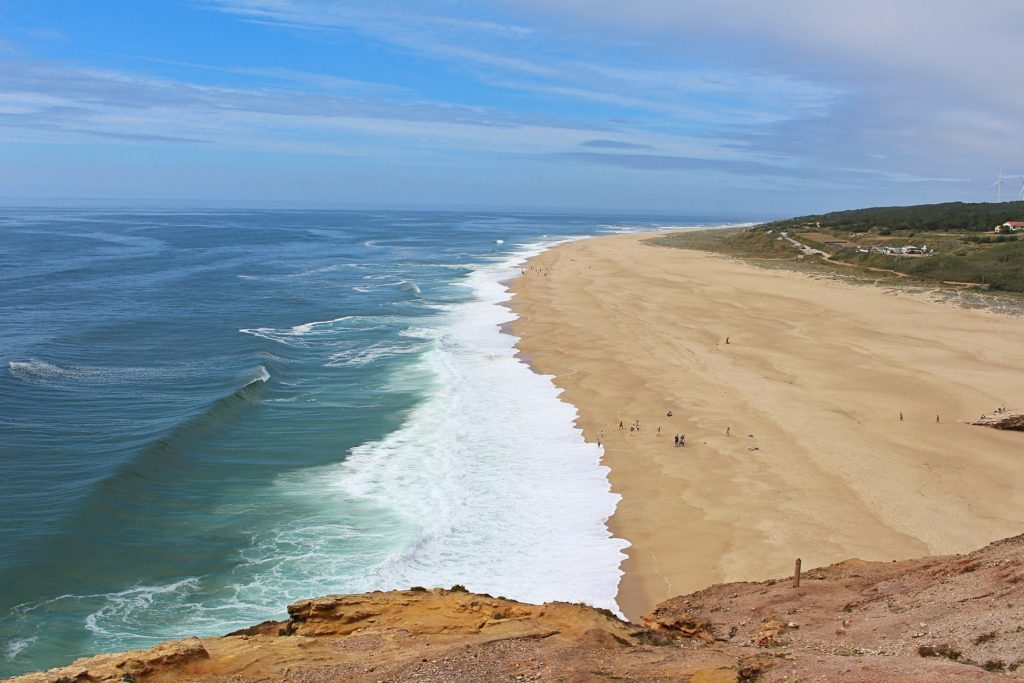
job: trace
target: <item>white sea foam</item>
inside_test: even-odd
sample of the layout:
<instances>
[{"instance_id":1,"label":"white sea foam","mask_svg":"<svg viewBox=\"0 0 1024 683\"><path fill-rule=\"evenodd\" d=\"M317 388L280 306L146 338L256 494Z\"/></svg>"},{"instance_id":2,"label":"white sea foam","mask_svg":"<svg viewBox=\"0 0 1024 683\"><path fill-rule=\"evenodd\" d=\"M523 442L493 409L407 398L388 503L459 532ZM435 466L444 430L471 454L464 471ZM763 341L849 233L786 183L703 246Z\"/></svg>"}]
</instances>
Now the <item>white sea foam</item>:
<instances>
[{"instance_id":1,"label":"white sea foam","mask_svg":"<svg viewBox=\"0 0 1024 683\"><path fill-rule=\"evenodd\" d=\"M308 345L302 340L297 338L312 334L331 334L335 332L337 324L352 320L355 316L344 316L323 321L316 321L300 324L287 329L281 329L266 327L240 329L239 332L292 346L304 346Z\"/></svg>"},{"instance_id":2,"label":"white sea foam","mask_svg":"<svg viewBox=\"0 0 1024 683\"><path fill-rule=\"evenodd\" d=\"M343 316L335 319L320 321L316 321L295 326L291 328L291 333L297 335L308 334L318 327L327 326L340 322L351 319L351 316Z\"/></svg>"},{"instance_id":3,"label":"white sea foam","mask_svg":"<svg viewBox=\"0 0 1024 683\"><path fill-rule=\"evenodd\" d=\"M346 268L358 268L359 266L355 264L333 264L328 266L303 271L290 276L288 277L305 277L325 273L334 272Z\"/></svg>"},{"instance_id":4,"label":"white sea foam","mask_svg":"<svg viewBox=\"0 0 1024 683\"><path fill-rule=\"evenodd\" d=\"M139 585L123 591L105 594L100 608L85 617L85 626L101 643L108 642L115 645L123 640L130 630L137 629L144 634L151 623L158 620L153 612L171 612L179 610L187 598L200 590L200 581L196 576L181 580L161 585ZM81 599L94 596L65 596L66 599Z\"/></svg>"},{"instance_id":5,"label":"white sea foam","mask_svg":"<svg viewBox=\"0 0 1024 683\"><path fill-rule=\"evenodd\" d=\"M337 558L326 552L312 554L303 571L316 569L318 581L345 591L462 584L473 590L534 602L553 600L581 601L618 611L615 600L626 541L612 537L606 525L620 497L611 491L598 446L585 443L575 425L576 408L562 401L550 377L537 375L515 357L514 339L499 328L515 316L500 303L509 296L502 283L515 275L515 265L542 248L536 244L510 259L477 270L459 284L472 289L472 301L448 307L434 328L407 328L402 336L432 340L420 358L393 378L395 386L431 385L430 397L412 411L401 428L382 439L356 447L341 464L281 478L284 495L296 497L317 489L323 504L363 509L373 534L359 537L359 544L378 544L375 552L366 551L361 560L374 562L352 573L353 557Z\"/></svg>"},{"instance_id":6,"label":"white sea foam","mask_svg":"<svg viewBox=\"0 0 1024 683\"><path fill-rule=\"evenodd\" d=\"M20 653L38 640L38 636L33 635L29 637L15 639L9 642L5 649L5 657L9 660L15 659L18 655Z\"/></svg>"},{"instance_id":7,"label":"white sea foam","mask_svg":"<svg viewBox=\"0 0 1024 683\"><path fill-rule=\"evenodd\" d=\"M332 354L325 365L329 367L350 366L364 366L381 359L417 352L423 349L423 345L408 344L404 345L389 343L376 343L368 346L345 350Z\"/></svg>"},{"instance_id":8,"label":"white sea foam","mask_svg":"<svg viewBox=\"0 0 1024 683\"><path fill-rule=\"evenodd\" d=\"M414 293L417 295L421 295L421 290L419 286L414 282L408 281L401 281L399 284L399 288L404 291L409 291Z\"/></svg>"},{"instance_id":9,"label":"white sea foam","mask_svg":"<svg viewBox=\"0 0 1024 683\"><path fill-rule=\"evenodd\" d=\"M180 637L178 618L183 607L190 608L198 607L188 601L202 590L200 577L187 577L170 583L151 585L139 584L122 591L90 594L64 594L37 602L23 603L12 608L0 623L27 635L8 644L5 653L6 659L13 660L23 651L38 641L40 632L47 628L48 622L34 614L69 613L87 611L82 626L94 636L97 650L114 650L154 643L173 637ZM217 629L220 625L215 614L204 614L202 610L190 610L190 626L196 627L202 624ZM161 630L160 623L168 624L166 629Z\"/></svg>"},{"instance_id":10,"label":"white sea foam","mask_svg":"<svg viewBox=\"0 0 1024 683\"><path fill-rule=\"evenodd\" d=\"M138 381L175 380L201 373L205 370L201 364L179 363L171 365L148 367L91 366L61 365L37 359L30 359L26 361L10 361L7 366L11 374L18 379L29 383L54 385L79 383L86 384L118 383Z\"/></svg>"}]
</instances>

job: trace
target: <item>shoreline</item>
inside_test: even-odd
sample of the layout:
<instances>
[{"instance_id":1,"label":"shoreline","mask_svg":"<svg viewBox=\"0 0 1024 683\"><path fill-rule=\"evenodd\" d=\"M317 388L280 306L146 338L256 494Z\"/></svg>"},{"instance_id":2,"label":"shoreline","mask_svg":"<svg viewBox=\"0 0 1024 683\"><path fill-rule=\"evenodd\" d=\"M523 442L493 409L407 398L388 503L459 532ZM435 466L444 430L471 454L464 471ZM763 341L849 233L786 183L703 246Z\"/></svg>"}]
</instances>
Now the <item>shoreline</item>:
<instances>
[{"instance_id":1,"label":"shoreline","mask_svg":"<svg viewBox=\"0 0 1024 683\"><path fill-rule=\"evenodd\" d=\"M839 285L787 271L765 270L719 255L646 245L641 241L662 232L604 236L557 245L527 261L527 273L511 283L509 307L518 315L508 326L520 340L516 347L536 373L552 375L563 399L579 409L577 423L589 443L602 439L612 490L623 497L607 525L614 536L629 541L618 594L619 607L633 621L661 600L724 581L751 580L787 574L798 556L806 569L853 557L882 560L962 551L1019 532L1024 523L1024 495L1008 484L1024 469L1015 462L1024 437L957 423L1004 403L1024 402L1023 321L983 311L960 309L870 289ZM687 434L685 448L673 447L674 433ZM641 431L626 431L639 418Z\"/></svg>"}]
</instances>

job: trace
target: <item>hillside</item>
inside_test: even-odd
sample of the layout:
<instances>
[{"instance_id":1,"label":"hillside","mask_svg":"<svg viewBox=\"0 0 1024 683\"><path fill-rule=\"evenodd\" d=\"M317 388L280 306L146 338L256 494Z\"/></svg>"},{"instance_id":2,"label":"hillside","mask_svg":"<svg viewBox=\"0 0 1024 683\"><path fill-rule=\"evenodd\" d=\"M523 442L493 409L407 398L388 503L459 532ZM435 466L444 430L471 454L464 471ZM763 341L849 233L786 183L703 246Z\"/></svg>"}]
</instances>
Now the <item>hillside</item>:
<instances>
[{"instance_id":1,"label":"hillside","mask_svg":"<svg viewBox=\"0 0 1024 683\"><path fill-rule=\"evenodd\" d=\"M645 626L626 623L602 610L559 602L538 606L456 590L410 590L303 600L289 606L289 620L265 623L224 637L174 641L146 650L82 659L67 667L13 679L19 683L67 683L73 681L163 682L184 680L230 682L267 681L594 681L598 680L719 682L734 681L992 681L1024 677L1024 535L967 554L894 562L849 561L804 573L799 589L790 578L753 583L723 584L664 602L644 618Z\"/></svg>"},{"instance_id":2,"label":"hillside","mask_svg":"<svg viewBox=\"0 0 1024 683\"><path fill-rule=\"evenodd\" d=\"M824 214L803 216L769 223L764 226L783 230L811 226L845 232L865 232L875 229L883 229L924 232L937 231L955 231L982 232L991 231L993 227L1007 221L1024 219L1024 201L994 203L972 203L954 202L925 205L878 207L838 211Z\"/></svg>"},{"instance_id":3,"label":"hillside","mask_svg":"<svg viewBox=\"0 0 1024 683\"><path fill-rule=\"evenodd\" d=\"M697 233L679 233L652 241L667 246L712 250L744 257L780 259L854 268L873 275L909 276L918 281L962 285L1012 292L1024 292L1024 232L996 232L995 227L1011 220L1024 220L1024 202L968 204L952 203L903 207L879 207L805 216L772 222L744 229ZM905 249L920 251L903 254Z\"/></svg>"}]
</instances>

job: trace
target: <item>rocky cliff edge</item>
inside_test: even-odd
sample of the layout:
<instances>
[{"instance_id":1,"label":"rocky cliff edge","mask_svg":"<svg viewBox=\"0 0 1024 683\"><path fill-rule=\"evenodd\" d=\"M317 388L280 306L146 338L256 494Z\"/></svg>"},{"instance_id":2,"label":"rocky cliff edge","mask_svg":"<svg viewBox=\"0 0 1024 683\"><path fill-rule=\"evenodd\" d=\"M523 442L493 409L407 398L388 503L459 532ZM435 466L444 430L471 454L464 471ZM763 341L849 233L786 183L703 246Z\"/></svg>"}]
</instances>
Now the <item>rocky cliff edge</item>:
<instances>
[{"instance_id":1,"label":"rocky cliff edge","mask_svg":"<svg viewBox=\"0 0 1024 683\"><path fill-rule=\"evenodd\" d=\"M457 590L421 589L316 598L291 604L287 621L265 623L218 638L192 638L164 643L149 649L80 659L70 666L11 679L23 683L211 681L371 681L690 681L697 683L748 681L977 681L1024 678L1024 536L1003 540L970 554L891 562L848 561L804 573L798 589L791 578L761 582L723 584L663 602L638 625L623 622L608 612L581 605L554 603L538 606Z\"/></svg>"}]
</instances>

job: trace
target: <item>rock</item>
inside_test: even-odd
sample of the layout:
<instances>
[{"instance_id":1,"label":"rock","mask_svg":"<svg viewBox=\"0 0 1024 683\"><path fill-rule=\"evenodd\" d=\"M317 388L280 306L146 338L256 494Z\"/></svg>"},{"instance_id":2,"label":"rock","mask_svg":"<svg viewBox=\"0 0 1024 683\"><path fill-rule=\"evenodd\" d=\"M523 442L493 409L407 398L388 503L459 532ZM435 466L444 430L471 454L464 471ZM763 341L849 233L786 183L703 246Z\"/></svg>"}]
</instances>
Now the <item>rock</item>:
<instances>
[{"instance_id":1,"label":"rock","mask_svg":"<svg viewBox=\"0 0 1024 683\"><path fill-rule=\"evenodd\" d=\"M138 679L174 670L178 670L189 664L210 658L200 639L192 637L181 640L164 642L148 649L77 660L72 666L52 670L39 674L33 674L17 679L21 683L55 683L95 681L125 681L129 678Z\"/></svg>"},{"instance_id":2,"label":"rock","mask_svg":"<svg viewBox=\"0 0 1024 683\"><path fill-rule=\"evenodd\" d=\"M780 633L784 626L782 622L775 620L769 620L763 624L754 639L754 643L759 647L769 647L776 644Z\"/></svg>"},{"instance_id":3,"label":"rock","mask_svg":"<svg viewBox=\"0 0 1024 683\"><path fill-rule=\"evenodd\" d=\"M1024 412L1002 412L991 415L984 415L977 420L969 422L970 424L980 426L985 426L997 429L1006 430L1024 431Z\"/></svg>"}]
</instances>

